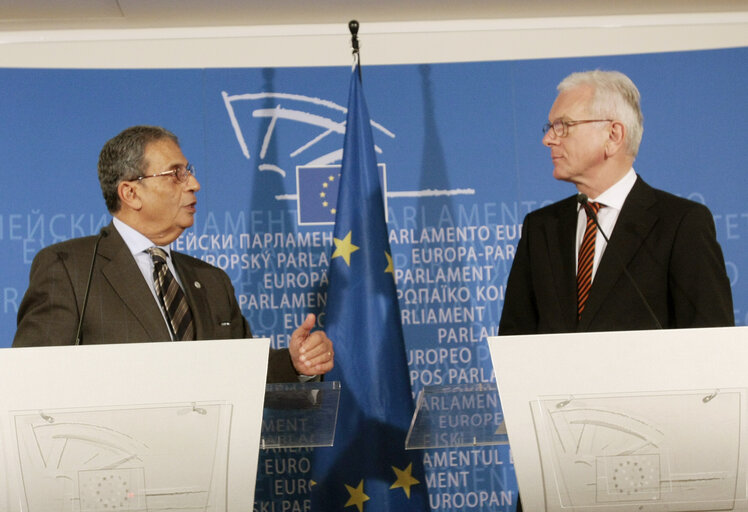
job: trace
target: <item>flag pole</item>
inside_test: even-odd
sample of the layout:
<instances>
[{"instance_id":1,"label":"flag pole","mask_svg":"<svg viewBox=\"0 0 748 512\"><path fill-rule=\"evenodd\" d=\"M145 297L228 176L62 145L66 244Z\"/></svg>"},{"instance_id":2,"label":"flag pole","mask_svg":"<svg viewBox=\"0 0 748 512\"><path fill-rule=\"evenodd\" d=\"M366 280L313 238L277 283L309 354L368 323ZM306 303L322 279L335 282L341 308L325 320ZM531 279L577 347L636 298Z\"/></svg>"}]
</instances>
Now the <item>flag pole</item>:
<instances>
[{"instance_id":1,"label":"flag pole","mask_svg":"<svg viewBox=\"0 0 748 512\"><path fill-rule=\"evenodd\" d=\"M359 42L358 38L359 24L358 20L351 20L348 25L351 36L352 53L354 57L354 66L358 64L358 69L359 81L362 81L360 61Z\"/></svg>"},{"instance_id":2,"label":"flag pole","mask_svg":"<svg viewBox=\"0 0 748 512\"><path fill-rule=\"evenodd\" d=\"M413 402L402 323L394 276L395 272L387 227L383 193L369 113L364 100L360 75L351 69L340 174L331 174L328 179L339 183L329 269L325 319L328 335L336 341L336 366L326 377L340 382L341 391L334 447L314 452L314 487L311 493L311 510L337 511L372 512L429 512L429 499L422 452L405 450L405 441L413 415ZM350 21L354 63L360 69L358 58L358 22Z\"/></svg>"}]
</instances>

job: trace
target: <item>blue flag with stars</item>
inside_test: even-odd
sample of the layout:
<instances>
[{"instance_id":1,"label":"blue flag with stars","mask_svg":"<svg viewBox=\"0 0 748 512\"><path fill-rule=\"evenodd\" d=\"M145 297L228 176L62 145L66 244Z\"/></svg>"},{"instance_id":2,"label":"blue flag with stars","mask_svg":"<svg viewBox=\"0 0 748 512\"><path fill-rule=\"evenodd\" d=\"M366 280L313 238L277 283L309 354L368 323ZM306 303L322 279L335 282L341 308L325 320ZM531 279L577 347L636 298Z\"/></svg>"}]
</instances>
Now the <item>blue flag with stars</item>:
<instances>
[{"instance_id":1,"label":"blue flag with stars","mask_svg":"<svg viewBox=\"0 0 748 512\"><path fill-rule=\"evenodd\" d=\"M341 396L334 447L315 449L312 477L312 511L388 512L428 510L428 500L421 451L405 451L405 440L413 412L413 404L383 200L369 116L363 96L358 64L352 73L334 232L334 250L331 258L325 329L335 345L335 369L324 378L341 381Z\"/></svg>"}]
</instances>

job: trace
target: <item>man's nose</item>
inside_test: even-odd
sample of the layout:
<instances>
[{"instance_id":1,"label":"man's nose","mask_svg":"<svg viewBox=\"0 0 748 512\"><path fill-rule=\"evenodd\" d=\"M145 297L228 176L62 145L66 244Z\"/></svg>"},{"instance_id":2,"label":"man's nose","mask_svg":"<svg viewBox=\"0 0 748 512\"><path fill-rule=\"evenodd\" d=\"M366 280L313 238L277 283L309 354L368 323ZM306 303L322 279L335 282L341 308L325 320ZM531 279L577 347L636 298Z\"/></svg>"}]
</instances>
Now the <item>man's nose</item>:
<instances>
[{"instance_id":1,"label":"man's nose","mask_svg":"<svg viewBox=\"0 0 748 512\"><path fill-rule=\"evenodd\" d=\"M559 137L556 136L554 131L553 129L549 129L544 135L542 139L542 143L546 146L550 147L550 146L558 143Z\"/></svg>"},{"instance_id":2,"label":"man's nose","mask_svg":"<svg viewBox=\"0 0 748 512\"><path fill-rule=\"evenodd\" d=\"M200 190L201 187L199 182L194 174L191 174L186 184L188 189L189 190L196 191Z\"/></svg>"}]
</instances>

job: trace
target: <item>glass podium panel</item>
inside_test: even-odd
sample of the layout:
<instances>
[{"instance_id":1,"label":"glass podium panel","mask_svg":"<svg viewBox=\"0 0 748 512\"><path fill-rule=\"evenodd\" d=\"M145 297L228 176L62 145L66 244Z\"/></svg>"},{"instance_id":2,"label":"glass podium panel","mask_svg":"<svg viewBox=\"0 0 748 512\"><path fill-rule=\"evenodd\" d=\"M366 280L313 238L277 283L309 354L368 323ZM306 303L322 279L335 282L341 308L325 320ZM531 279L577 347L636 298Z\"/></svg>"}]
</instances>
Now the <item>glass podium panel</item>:
<instances>
[{"instance_id":1,"label":"glass podium panel","mask_svg":"<svg viewBox=\"0 0 748 512\"><path fill-rule=\"evenodd\" d=\"M479 383L478 384L447 386L426 386L419 393L416 408L406 440L406 449L421 449L509 444L497 388L495 383Z\"/></svg>"},{"instance_id":2,"label":"glass podium panel","mask_svg":"<svg viewBox=\"0 0 748 512\"><path fill-rule=\"evenodd\" d=\"M317 382L268 384L266 387L260 443L261 449L320 447L333 446L340 394L340 381L332 382Z\"/></svg>"},{"instance_id":3,"label":"glass podium panel","mask_svg":"<svg viewBox=\"0 0 748 512\"><path fill-rule=\"evenodd\" d=\"M671 512L733 510L736 504L746 499L745 468L741 469L742 409L746 390L713 390L708 391L656 392L647 394L593 395L567 397L557 396L540 397L531 404L540 453L546 496L555 496L563 509L587 512L612 510L621 511Z\"/></svg>"}]
</instances>

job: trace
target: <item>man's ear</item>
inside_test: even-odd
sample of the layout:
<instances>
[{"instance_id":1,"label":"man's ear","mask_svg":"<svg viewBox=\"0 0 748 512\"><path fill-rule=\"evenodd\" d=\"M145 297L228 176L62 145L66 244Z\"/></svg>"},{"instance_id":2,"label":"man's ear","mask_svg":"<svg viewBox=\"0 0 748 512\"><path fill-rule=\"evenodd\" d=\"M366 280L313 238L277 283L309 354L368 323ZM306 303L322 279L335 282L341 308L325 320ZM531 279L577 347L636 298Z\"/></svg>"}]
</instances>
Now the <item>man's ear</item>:
<instances>
[{"instance_id":1,"label":"man's ear","mask_svg":"<svg viewBox=\"0 0 748 512\"><path fill-rule=\"evenodd\" d=\"M122 181L117 185L117 190L120 201L122 205L132 210L140 210L142 207L142 201L138 192L137 182L127 181Z\"/></svg>"},{"instance_id":2,"label":"man's ear","mask_svg":"<svg viewBox=\"0 0 748 512\"><path fill-rule=\"evenodd\" d=\"M624 125L619 121L612 121L608 134L608 139L605 145L606 157L611 157L620 152L625 151L624 147L625 143L626 129Z\"/></svg>"}]
</instances>

